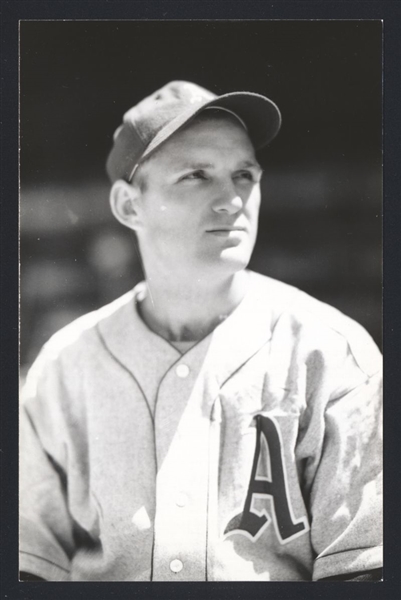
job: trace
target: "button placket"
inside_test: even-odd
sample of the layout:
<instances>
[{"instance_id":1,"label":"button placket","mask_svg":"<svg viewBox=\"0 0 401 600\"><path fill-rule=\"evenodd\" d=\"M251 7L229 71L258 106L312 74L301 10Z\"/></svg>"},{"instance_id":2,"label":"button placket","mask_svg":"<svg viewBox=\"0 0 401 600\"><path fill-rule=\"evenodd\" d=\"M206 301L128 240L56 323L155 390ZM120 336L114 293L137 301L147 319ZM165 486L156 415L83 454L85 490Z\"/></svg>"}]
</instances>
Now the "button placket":
<instances>
[{"instance_id":1,"label":"button placket","mask_svg":"<svg viewBox=\"0 0 401 600\"><path fill-rule=\"evenodd\" d=\"M207 513L207 486L208 478L207 463L203 459L207 454L209 427L207 400L209 394L205 393L204 378L199 376L204 351L199 347L199 357L192 356L190 363L178 362L166 375L159 389L155 419L156 449L159 468L157 478L155 528L153 563L153 581L159 581L171 579L179 581L203 581L205 576ZM175 565L180 568L174 571Z\"/></svg>"},{"instance_id":2,"label":"button placket","mask_svg":"<svg viewBox=\"0 0 401 600\"><path fill-rule=\"evenodd\" d=\"M166 569L179 580L202 580L205 571L207 513L207 463L201 459L207 455L208 434L209 430L208 422L204 417L198 407L194 410L189 399L189 407L182 415L178 428L158 471L155 528L154 565L153 573L155 580L164 580ZM177 556L186 556L186 563L175 571L170 564L176 565Z\"/></svg>"}]
</instances>

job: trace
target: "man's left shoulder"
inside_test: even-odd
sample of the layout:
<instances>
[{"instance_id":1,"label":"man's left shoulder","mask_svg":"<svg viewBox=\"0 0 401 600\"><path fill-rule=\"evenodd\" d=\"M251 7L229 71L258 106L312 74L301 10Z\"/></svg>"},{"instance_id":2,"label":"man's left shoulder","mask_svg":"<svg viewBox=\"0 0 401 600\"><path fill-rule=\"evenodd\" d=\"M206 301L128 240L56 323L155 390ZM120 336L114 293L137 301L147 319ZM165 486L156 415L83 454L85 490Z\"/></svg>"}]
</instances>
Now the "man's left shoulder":
<instances>
[{"instance_id":1,"label":"man's left shoulder","mask_svg":"<svg viewBox=\"0 0 401 600\"><path fill-rule=\"evenodd\" d=\"M273 312L275 323L287 319L299 337L309 338L312 343L325 339L332 343L333 349L337 344L345 344L362 370L369 375L375 374L381 362L381 353L370 335L362 325L336 308L324 302L293 286L263 275L252 273L254 284L259 294L263 296Z\"/></svg>"}]
</instances>

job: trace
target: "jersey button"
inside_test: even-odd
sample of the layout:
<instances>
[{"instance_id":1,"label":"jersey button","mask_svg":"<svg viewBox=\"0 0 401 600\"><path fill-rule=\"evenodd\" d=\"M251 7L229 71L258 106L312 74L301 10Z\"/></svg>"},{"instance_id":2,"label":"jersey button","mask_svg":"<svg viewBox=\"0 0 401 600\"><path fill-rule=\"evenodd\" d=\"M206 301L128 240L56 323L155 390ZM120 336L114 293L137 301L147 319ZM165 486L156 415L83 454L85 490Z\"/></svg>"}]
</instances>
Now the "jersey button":
<instances>
[{"instance_id":1,"label":"jersey button","mask_svg":"<svg viewBox=\"0 0 401 600\"><path fill-rule=\"evenodd\" d=\"M181 364L176 367L176 373L178 377L182 378L186 378L188 375L190 371L189 367L188 366L184 364Z\"/></svg>"},{"instance_id":2,"label":"jersey button","mask_svg":"<svg viewBox=\"0 0 401 600\"><path fill-rule=\"evenodd\" d=\"M182 492L178 494L176 498L176 505L179 507L183 507L187 505L188 499L187 495L184 493Z\"/></svg>"},{"instance_id":3,"label":"jersey button","mask_svg":"<svg viewBox=\"0 0 401 600\"><path fill-rule=\"evenodd\" d=\"M183 567L183 563L178 559L174 559L170 564L170 568L172 572L177 573L181 571Z\"/></svg>"}]
</instances>

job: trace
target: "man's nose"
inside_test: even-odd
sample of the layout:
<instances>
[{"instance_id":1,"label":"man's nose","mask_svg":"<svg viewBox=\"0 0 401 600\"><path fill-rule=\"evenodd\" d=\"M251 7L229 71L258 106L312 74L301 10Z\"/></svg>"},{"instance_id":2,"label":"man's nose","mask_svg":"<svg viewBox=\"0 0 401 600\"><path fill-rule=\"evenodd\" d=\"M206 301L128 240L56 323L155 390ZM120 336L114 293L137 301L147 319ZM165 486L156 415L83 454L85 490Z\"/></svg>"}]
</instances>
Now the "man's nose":
<instances>
[{"instance_id":1,"label":"man's nose","mask_svg":"<svg viewBox=\"0 0 401 600\"><path fill-rule=\"evenodd\" d=\"M244 204L243 200L239 194L234 183L231 181L227 182L227 181L220 185L219 190L217 191L215 199L213 203L213 209L215 212L222 213L234 214L240 211Z\"/></svg>"}]
</instances>

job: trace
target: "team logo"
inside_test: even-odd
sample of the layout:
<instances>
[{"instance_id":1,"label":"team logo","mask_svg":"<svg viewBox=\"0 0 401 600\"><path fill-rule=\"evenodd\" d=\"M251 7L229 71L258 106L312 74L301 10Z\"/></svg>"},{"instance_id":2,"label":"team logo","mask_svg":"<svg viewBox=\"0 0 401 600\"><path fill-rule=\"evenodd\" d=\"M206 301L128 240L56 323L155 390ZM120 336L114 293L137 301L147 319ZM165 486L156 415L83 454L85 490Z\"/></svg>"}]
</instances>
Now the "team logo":
<instances>
[{"instance_id":1,"label":"team logo","mask_svg":"<svg viewBox=\"0 0 401 600\"><path fill-rule=\"evenodd\" d=\"M259 414L256 418L257 431L255 451L249 486L243 510L230 520L224 530L224 537L237 533L243 534L255 543L273 520L278 538L282 545L305 533L310 529L306 517L295 519L292 509L289 495L281 442L280 431L274 419ZM267 477L257 475L262 452L262 445L266 445L267 454L269 458L267 468ZM266 508L258 509L254 505L256 499L271 500L271 515Z\"/></svg>"}]
</instances>

